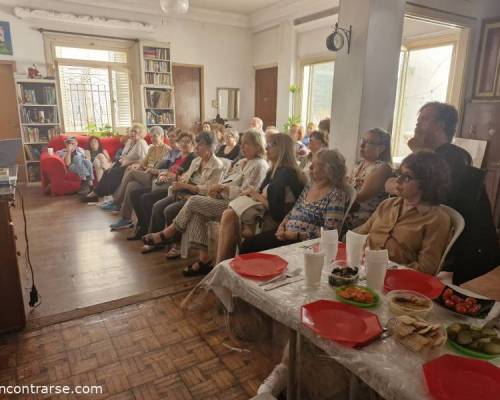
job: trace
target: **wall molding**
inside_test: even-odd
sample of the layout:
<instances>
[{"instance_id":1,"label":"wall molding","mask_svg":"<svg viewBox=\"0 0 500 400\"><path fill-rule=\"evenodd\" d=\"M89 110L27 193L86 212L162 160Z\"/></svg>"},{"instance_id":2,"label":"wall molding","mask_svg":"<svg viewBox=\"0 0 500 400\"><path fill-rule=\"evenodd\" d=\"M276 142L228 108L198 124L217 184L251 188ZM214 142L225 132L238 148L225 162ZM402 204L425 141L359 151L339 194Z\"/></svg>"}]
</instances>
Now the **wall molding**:
<instances>
[{"instance_id":1,"label":"wall molding","mask_svg":"<svg viewBox=\"0 0 500 400\"><path fill-rule=\"evenodd\" d=\"M14 7L14 14L19 18L27 21L36 23L43 22L53 22L68 23L103 28L114 29L118 28L128 30L144 32L153 32L157 30L157 26L152 24L135 21L121 20L117 19L94 16L60 12L48 10L23 8L21 7Z\"/></svg>"}]
</instances>

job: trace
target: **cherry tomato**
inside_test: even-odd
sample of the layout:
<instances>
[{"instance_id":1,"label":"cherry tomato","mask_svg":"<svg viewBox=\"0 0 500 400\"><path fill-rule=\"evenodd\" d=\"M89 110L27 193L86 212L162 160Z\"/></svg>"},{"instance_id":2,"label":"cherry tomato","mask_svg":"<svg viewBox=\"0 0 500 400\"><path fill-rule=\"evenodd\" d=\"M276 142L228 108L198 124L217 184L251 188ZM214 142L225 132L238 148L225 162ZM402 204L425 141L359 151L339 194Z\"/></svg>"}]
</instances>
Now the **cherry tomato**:
<instances>
[{"instance_id":1,"label":"cherry tomato","mask_svg":"<svg viewBox=\"0 0 500 400\"><path fill-rule=\"evenodd\" d=\"M452 295L450 299L455 303L458 304L463 302L462 298L456 295Z\"/></svg>"},{"instance_id":2,"label":"cherry tomato","mask_svg":"<svg viewBox=\"0 0 500 400\"><path fill-rule=\"evenodd\" d=\"M476 299L469 297L468 296L465 300L466 304L469 304L467 305L472 306L476 304Z\"/></svg>"},{"instance_id":3,"label":"cherry tomato","mask_svg":"<svg viewBox=\"0 0 500 400\"><path fill-rule=\"evenodd\" d=\"M468 312L468 309L466 305L464 304L457 304L455 307L455 309L458 313L465 314Z\"/></svg>"},{"instance_id":4,"label":"cherry tomato","mask_svg":"<svg viewBox=\"0 0 500 400\"><path fill-rule=\"evenodd\" d=\"M446 299L450 298L453 294L453 290L449 288L447 288L443 293L442 297L444 298L442 299Z\"/></svg>"},{"instance_id":5,"label":"cherry tomato","mask_svg":"<svg viewBox=\"0 0 500 400\"><path fill-rule=\"evenodd\" d=\"M469 308L469 312L471 315L475 315L479 312L481 308L479 304L477 304L473 305L473 306Z\"/></svg>"},{"instance_id":6,"label":"cherry tomato","mask_svg":"<svg viewBox=\"0 0 500 400\"><path fill-rule=\"evenodd\" d=\"M445 302L445 306L449 308L454 308L455 304L454 302L448 299L446 299Z\"/></svg>"}]
</instances>

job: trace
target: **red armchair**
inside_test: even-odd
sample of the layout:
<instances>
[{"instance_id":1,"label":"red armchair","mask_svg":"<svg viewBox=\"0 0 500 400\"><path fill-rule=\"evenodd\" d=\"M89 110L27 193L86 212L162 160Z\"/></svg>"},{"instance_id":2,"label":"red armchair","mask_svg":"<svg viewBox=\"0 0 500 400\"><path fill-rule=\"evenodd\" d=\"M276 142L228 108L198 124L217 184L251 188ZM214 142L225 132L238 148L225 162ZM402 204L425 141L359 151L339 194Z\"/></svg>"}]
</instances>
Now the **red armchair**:
<instances>
[{"instance_id":1,"label":"red armchair","mask_svg":"<svg viewBox=\"0 0 500 400\"><path fill-rule=\"evenodd\" d=\"M69 171L61 158L55 154L59 150L65 148L64 140L68 137L73 136L77 139L79 147L84 149L88 149L89 136L83 135L67 135L57 136L50 140L47 146L54 149L54 155L50 156L45 149L42 153L40 159L41 177L42 191L46 192L47 185L50 183L50 191L52 195L63 195L76 193L80 188L80 180L79 176ZM103 148L107 150L112 160L117 150L120 148L120 137L118 136L100 138Z\"/></svg>"}]
</instances>

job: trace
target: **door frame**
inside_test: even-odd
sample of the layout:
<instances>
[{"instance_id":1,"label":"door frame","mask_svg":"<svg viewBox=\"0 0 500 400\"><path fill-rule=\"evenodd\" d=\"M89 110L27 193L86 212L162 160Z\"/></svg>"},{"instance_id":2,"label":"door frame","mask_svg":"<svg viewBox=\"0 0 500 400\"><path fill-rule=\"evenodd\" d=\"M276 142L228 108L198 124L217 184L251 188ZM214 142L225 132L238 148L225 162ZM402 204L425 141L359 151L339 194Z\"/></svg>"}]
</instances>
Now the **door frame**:
<instances>
[{"instance_id":1,"label":"door frame","mask_svg":"<svg viewBox=\"0 0 500 400\"><path fill-rule=\"evenodd\" d=\"M200 113L201 125L205 120L205 92L204 94L205 86L204 76L205 74L204 69L204 65L196 64L178 63L174 62L172 65L172 83L173 81L173 66L185 67L198 68L200 69L200 106ZM174 86L174 100L175 98L175 84Z\"/></svg>"},{"instance_id":2,"label":"door frame","mask_svg":"<svg viewBox=\"0 0 500 400\"><path fill-rule=\"evenodd\" d=\"M254 107L253 114L255 117L256 113L257 100L256 91L256 72L259 70L267 69L276 68L278 69L277 76L277 83L278 85L278 81L279 75L278 77L279 69L279 64L277 63L272 63L268 64L265 64L257 66L254 66L253 82L254 84L253 93L254 91ZM279 91L278 93L278 88L277 86L276 95L276 115L277 113L278 101Z\"/></svg>"}]
</instances>

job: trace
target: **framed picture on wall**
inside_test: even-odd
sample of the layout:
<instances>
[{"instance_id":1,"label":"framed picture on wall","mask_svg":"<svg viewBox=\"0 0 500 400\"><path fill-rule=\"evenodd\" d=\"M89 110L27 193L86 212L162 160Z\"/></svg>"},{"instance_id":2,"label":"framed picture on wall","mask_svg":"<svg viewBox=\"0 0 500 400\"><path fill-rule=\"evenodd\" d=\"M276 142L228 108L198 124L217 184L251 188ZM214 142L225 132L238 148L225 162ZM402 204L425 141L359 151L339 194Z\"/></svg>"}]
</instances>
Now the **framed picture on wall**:
<instances>
[{"instance_id":1,"label":"framed picture on wall","mask_svg":"<svg viewBox=\"0 0 500 400\"><path fill-rule=\"evenodd\" d=\"M476 69L476 75L474 95L475 98L493 100L500 100L500 17L492 19L486 19L483 23L480 42L478 63Z\"/></svg>"},{"instance_id":2,"label":"framed picture on wall","mask_svg":"<svg viewBox=\"0 0 500 400\"><path fill-rule=\"evenodd\" d=\"M12 39L11 36L10 26L9 22L5 21L0 21L0 54L3 55L13 55Z\"/></svg>"}]
</instances>

